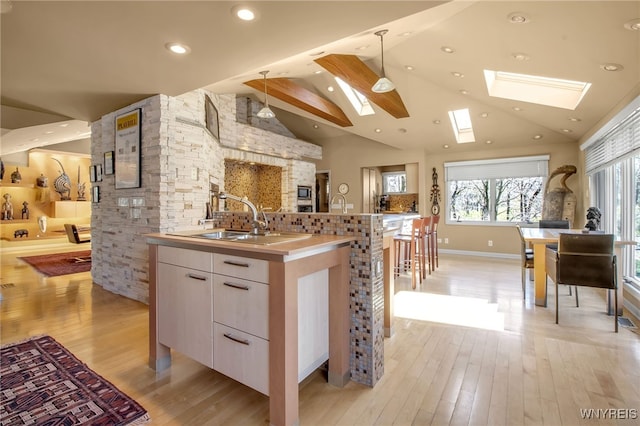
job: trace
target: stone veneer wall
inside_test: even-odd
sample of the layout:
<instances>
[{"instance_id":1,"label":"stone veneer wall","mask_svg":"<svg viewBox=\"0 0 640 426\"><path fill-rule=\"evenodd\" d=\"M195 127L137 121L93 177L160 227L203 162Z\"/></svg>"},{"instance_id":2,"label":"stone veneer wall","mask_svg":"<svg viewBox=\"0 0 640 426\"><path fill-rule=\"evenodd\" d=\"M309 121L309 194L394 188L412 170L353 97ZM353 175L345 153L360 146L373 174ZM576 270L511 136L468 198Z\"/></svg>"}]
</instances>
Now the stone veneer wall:
<instances>
[{"instance_id":1,"label":"stone veneer wall","mask_svg":"<svg viewBox=\"0 0 640 426\"><path fill-rule=\"evenodd\" d=\"M269 224L269 230L297 232L331 235L354 235L357 239L351 244L350 297L351 325L350 333L351 341L350 363L352 380L373 387L384 374L384 289L382 264L383 246L382 230L384 217L380 214L360 214L356 215L292 213L267 213ZM214 227L251 230L251 214L242 212L217 212L214 215ZM375 275L376 270L381 273Z\"/></svg>"}]
</instances>

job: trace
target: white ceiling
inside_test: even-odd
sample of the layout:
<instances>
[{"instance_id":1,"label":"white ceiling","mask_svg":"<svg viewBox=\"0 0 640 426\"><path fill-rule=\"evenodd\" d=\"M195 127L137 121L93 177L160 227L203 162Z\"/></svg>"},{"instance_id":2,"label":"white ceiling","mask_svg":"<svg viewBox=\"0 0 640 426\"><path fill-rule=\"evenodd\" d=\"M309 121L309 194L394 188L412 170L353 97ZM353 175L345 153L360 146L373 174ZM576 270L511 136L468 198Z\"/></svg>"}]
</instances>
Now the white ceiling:
<instances>
[{"instance_id":1,"label":"white ceiling","mask_svg":"<svg viewBox=\"0 0 640 426\"><path fill-rule=\"evenodd\" d=\"M252 23L240 22L231 15L231 8L239 2L205 1L100 1L13 1L11 10L1 14L1 37L2 153L10 152L25 134L38 138L23 128L51 123L59 133L59 121L93 121L105 114L158 93L178 95L204 86L215 93L234 93L264 100L263 95L244 85L244 81L260 78L259 71L270 70L269 77L288 77L341 106L355 126L343 129L270 97L278 118L299 138L319 143L347 132L402 149L421 149L437 153L447 143L452 150L498 149L513 145L536 143L531 137L539 133L545 142L564 143L578 140L625 98L640 91L640 31L626 30L624 23L640 18L640 1L448 1L262 1L246 2L258 10L259 19ZM340 92L326 91L333 78L313 62L314 54L357 54L377 73L380 68L380 43L374 32L385 27L390 31L385 37L385 69L409 111L410 118L396 119L374 105L375 116L357 117ZM483 68L591 82L593 86L575 111L489 97L483 78ZM447 110L470 107L477 143L457 145L449 124ZM175 40L190 45L191 53L183 58L170 54L163 46ZM509 23L509 14L522 11L531 21L525 24ZM622 72L605 72L600 67L607 62L623 65ZM42 133L39 143L46 144L50 127L30 129ZM529 60L520 61L513 58L514 53L526 54ZM454 48L454 54L443 53L441 46ZM453 77L452 72L464 73L464 78Z\"/></svg>"}]
</instances>

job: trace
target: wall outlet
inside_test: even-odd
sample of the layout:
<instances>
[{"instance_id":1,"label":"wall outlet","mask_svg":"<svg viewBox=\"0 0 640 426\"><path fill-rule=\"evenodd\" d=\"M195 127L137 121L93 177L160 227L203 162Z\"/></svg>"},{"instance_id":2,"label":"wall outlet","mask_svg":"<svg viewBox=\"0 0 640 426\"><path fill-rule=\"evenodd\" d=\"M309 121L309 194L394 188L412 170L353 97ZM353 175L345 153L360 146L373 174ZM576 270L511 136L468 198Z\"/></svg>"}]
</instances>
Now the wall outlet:
<instances>
[{"instance_id":1,"label":"wall outlet","mask_svg":"<svg viewBox=\"0 0 640 426\"><path fill-rule=\"evenodd\" d=\"M493 246L493 242L492 240L488 240L488 246L491 247Z\"/></svg>"},{"instance_id":2,"label":"wall outlet","mask_svg":"<svg viewBox=\"0 0 640 426\"><path fill-rule=\"evenodd\" d=\"M449 244L449 239L447 238L445 238L444 241L445 244Z\"/></svg>"},{"instance_id":3,"label":"wall outlet","mask_svg":"<svg viewBox=\"0 0 640 426\"><path fill-rule=\"evenodd\" d=\"M440 245L442 243L442 239L440 238L438 238L437 241Z\"/></svg>"}]
</instances>

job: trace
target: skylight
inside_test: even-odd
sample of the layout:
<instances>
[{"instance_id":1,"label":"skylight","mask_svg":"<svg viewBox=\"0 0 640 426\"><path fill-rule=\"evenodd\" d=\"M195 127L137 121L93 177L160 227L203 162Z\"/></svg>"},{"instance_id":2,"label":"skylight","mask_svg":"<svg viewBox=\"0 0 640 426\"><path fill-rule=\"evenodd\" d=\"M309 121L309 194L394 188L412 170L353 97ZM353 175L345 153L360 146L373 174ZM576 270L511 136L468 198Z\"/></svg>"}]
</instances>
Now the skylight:
<instances>
[{"instance_id":1,"label":"skylight","mask_svg":"<svg viewBox=\"0 0 640 426\"><path fill-rule=\"evenodd\" d=\"M536 76L489 70L484 70L485 79L490 96L550 106L573 110L577 107L590 87L591 83Z\"/></svg>"},{"instance_id":2,"label":"skylight","mask_svg":"<svg viewBox=\"0 0 640 426\"><path fill-rule=\"evenodd\" d=\"M335 77L335 79L341 89L347 97L350 102L357 113L361 116L371 115L375 114L375 113L367 98L338 77Z\"/></svg>"},{"instance_id":3,"label":"skylight","mask_svg":"<svg viewBox=\"0 0 640 426\"><path fill-rule=\"evenodd\" d=\"M469 110L465 108L453 111L449 111L449 115L457 143L466 143L475 142L475 137L470 117Z\"/></svg>"}]
</instances>

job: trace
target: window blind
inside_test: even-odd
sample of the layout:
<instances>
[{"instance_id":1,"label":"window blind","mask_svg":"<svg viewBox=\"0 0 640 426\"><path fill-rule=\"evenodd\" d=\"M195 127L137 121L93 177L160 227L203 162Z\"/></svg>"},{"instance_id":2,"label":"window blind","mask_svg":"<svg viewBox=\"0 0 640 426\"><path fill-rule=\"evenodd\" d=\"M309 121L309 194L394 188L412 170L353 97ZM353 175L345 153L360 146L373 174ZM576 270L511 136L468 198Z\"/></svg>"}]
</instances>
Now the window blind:
<instances>
[{"instance_id":1,"label":"window blind","mask_svg":"<svg viewBox=\"0 0 640 426\"><path fill-rule=\"evenodd\" d=\"M640 149L640 108L636 108L631 114L621 121L618 125L587 148L585 152L585 167L588 174L608 165L624 156L630 155L635 151Z\"/></svg>"},{"instance_id":2,"label":"window blind","mask_svg":"<svg viewBox=\"0 0 640 426\"><path fill-rule=\"evenodd\" d=\"M544 177L548 176L548 167L549 155L537 156L483 160L449 162L444 164L446 181L497 179L503 178Z\"/></svg>"}]
</instances>

